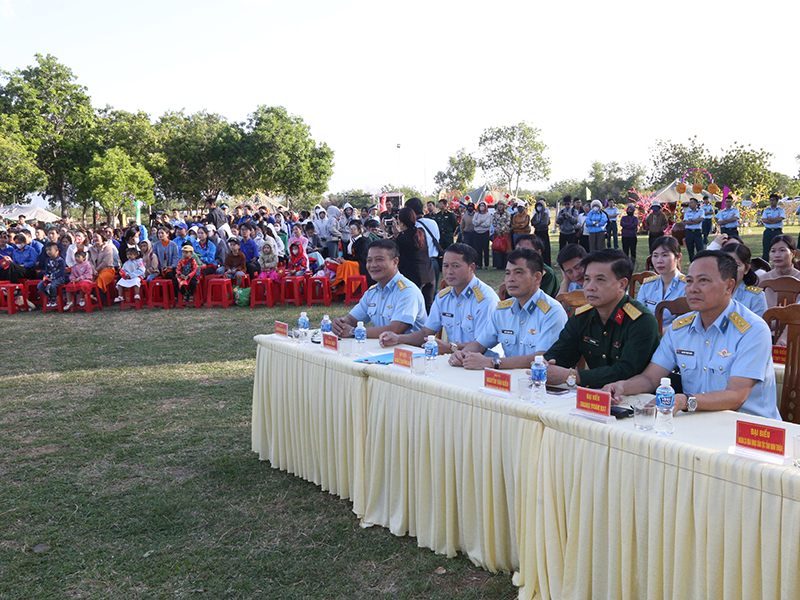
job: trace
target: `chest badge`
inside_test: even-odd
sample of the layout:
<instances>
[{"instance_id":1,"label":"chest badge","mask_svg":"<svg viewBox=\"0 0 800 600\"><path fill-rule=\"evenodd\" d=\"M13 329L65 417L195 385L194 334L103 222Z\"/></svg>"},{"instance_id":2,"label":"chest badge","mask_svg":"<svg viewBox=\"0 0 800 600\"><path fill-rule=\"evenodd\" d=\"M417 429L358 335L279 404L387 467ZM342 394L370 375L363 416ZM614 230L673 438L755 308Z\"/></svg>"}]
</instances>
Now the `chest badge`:
<instances>
[{"instance_id":1,"label":"chest badge","mask_svg":"<svg viewBox=\"0 0 800 600\"><path fill-rule=\"evenodd\" d=\"M528 333L532 335L538 334L537 333L537 331L535 329L531 328L532 329L528 329Z\"/></svg>"},{"instance_id":2,"label":"chest badge","mask_svg":"<svg viewBox=\"0 0 800 600\"><path fill-rule=\"evenodd\" d=\"M721 357L726 358L733 355L732 354L726 350L722 350L717 352Z\"/></svg>"},{"instance_id":3,"label":"chest badge","mask_svg":"<svg viewBox=\"0 0 800 600\"><path fill-rule=\"evenodd\" d=\"M621 348L621 342L619 341L614 341L612 345L615 349L617 349Z\"/></svg>"}]
</instances>

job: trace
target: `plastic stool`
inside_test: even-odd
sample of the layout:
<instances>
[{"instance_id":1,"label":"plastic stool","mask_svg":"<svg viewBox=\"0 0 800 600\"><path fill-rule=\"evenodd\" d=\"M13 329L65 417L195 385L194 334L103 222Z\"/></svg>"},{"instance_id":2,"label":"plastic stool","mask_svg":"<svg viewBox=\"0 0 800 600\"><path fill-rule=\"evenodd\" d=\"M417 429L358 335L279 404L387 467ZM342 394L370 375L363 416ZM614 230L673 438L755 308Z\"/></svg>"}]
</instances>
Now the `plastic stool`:
<instances>
[{"instance_id":1,"label":"plastic stool","mask_svg":"<svg viewBox=\"0 0 800 600\"><path fill-rule=\"evenodd\" d=\"M149 282L147 298L148 309L159 306L166 310L171 308L174 304L174 290L172 280L160 278L156 278Z\"/></svg>"},{"instance_id":2,"label":"plastic stool","mask_svg":"<svg viewBox=\"0 0 800 600\"><path fill-rule=\"evenodd\" d=\"M15 314L16 310L27 310L27 295L24 284L18 283L2 282L4 283L0 283L0 310L6 310L10 316L11 315ZM16 299L15 292L19 291L24 302L22 307L17 307L15 301Z\"/></svg>"},{"instance_id":3,"label":"plastic stool","mask_svg":"<svg viewBox=\"0 0 800 600\"><path fill-rule=\"evenodd\" d=\"M186 306L193 306L198 309L202 307L204 301L203 288L199 281L194 293L194 300L191 302L187 302L184 298L182 293L178 293L177 298L177 308L182 308Z\"/></svg>"},{"instance_id":4,"label":"plastic stool","mask_svg":"<svg viewBox=\"0 0 800 600\"><path fill-rule=\"evenodd\" d=\"M330 278L324 276L322 277L309 277L306 283L307 287L306 291L307 305L310 306L317 303L324 303L325 306L330 306L332 301Z\"/></svg>"},{"instance_id":5,"label":"plastic stool","mask_svg":"<svg viewBox=\"0 0 800 600\"><path fill-rule=\"evenodd\" d=\"M76 310L80 310L88 313L92 313L94 309L102 310L103 306L101 300L100 289L97 283L92 283L92 287L90 293L84 295L84 306L79 306L76 302L70 309L71 314ZM92 299L93 293L96 299Z\"/></svg>"},{"instance_id":6,"label":"plastic stool","mask_svg":"<svg viewBox=\"0 0 800 600\"><path fill-rule=\"evenodd\" d=\"M280 303L280 288L275 280L267 279L255 278L252 283L250 298L250 304L251 308L255 308L255 306L265 304L269 307L274 307L276 300Z\"/></svg>"},{"instance_id":7,"label":"plastic stool","mask_svg":"<svg viewBox=\"0 0 800 600\"><path fill-rule=\"evenodd\" d=\"M147 283L143 278L140 283L139 300L133 298L133 288L117 288L117 291L122 290L122 295L123 299L120 305L121 311L128 307L132 307L136 310L141 310L148 297L147 294Z\"/></svg>"},{"instance_id":8,"label":"plastic stool","mask_svg":"<svg viewBox=\"0 0 800 600\"><path fill-rule=\"evenodd\" d=\"M19 283L23 284L28 300L36 305L40 305L42 306L46 305L46 301L40 296L37 285L43 280L39 279L32 279L24 280L20 279Z\"/></svg>"},{"instance_id":9,"label":"plastic stool","mask_svg":"<svg viewBox=\"0 0 800 600\"><path fill-rule=\"evenodd\" d=\"M301 285L305 284L306 278L303 276L286 276L281 283L281 303L292 303L297 307L301 306L303 301L301 289Z\"/></svg>"},{"instance_id":10,"label":"plastic stool","mask_svg":"<svg viewBox=\"0 0 800 600\"><path fill-rule=\"evenodd\" d=\"M221 306L228 309L234 302L233 291L233 287L230 279L224 277L217 279L211 279L209 282L209 291L206 303L207 309L213 306Z\"/></svg>"},{"instance_id":11,"label":"plastic stool","mask_svg":"<svg viewBox=\"0 0 800 600\"><path fill-rule=\"evenodd\" d=\"M105 292L105 306L109 307L114 304L113 299L118 296L118 291L116 285L116 281L111 281L108 285Z\"/></svg>"},{"instance_id":12,"label":"plastic stool","mask_svg":"<svg viewBox=\"0 0 800 600\"><path fill-rule=\"evenodd\" d=\"M366 276L360 275L356 276L350 276L346 278L345 285L345 306L349 306L350 303L359 301L363 296L367 289L367 281ZM358 288L359 291L356 293L353 288Z\"/></svg>"},{"instance_id":13,"label":"plastic stool","mask_svg":"<svg viewBox=\"0 0 800 600\"><path fill-rule=\"evenodd\" d=\"M64 313L64 307L65 303L64 301L63 292L65 285L59 285L57 288L57 305L56 310L60 313ZM42 307L42 313L45 314L49 310L54 310L52 307L48 309L47 302L44 298L41 305Z\"/></svg>"}]
</instances>

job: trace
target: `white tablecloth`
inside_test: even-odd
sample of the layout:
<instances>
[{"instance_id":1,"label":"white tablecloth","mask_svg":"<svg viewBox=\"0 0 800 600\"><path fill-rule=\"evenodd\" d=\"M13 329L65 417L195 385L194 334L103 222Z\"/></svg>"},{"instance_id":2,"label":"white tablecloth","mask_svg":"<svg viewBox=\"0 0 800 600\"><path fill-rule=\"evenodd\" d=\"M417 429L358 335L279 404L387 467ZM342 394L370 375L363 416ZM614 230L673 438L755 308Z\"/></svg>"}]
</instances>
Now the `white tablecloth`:
<instances>
[{"instance_id":1,"label":"white tablecloth","mask_svg":"<svg viewBox=\"0 0 800 600\"><path fill-rule=\"evenodd\" d=\"M356 364L352 360L321 352L318 345L299 346L276 336L259 336L253 407L253 448L262 460L314 482L330 492L353 501L353 509L364 525L382 525L397 535L414 535L420 545L452 557L458 550L486 569L514 572L521 598L800 598L800 470L764 464L728 454L738 416L737 412L678 414L671 439L637 432L629 418L608 426L568 415L575 399L551 396L543 409L480 392L484 374L449 367L441 356L439 378L416 377L386 366ZM787 425L789 452L792 434L800 432L800 426ZM384 352L370 339L367 348L376 354ZM522 370L512 374L513 389Z\"/></svg>"}]
</instances>

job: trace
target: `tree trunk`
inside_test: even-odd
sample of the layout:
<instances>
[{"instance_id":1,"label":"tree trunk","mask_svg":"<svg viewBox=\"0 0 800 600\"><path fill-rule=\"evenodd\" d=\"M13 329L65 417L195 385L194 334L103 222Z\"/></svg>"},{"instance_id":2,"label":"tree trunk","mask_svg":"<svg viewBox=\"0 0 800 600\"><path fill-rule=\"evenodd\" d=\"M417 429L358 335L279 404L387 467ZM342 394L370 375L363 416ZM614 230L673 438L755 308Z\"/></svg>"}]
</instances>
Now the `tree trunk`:
<instances>
[{"instance_id":1,"label":"tree trunk","mask_svg":"<svg viewBox=\"0 0 800 600\"><path fill-rule=\"evenodd\" d=\"M82 218L81 216L82 225L85 229L86 225L86 212L87 214L88 205L84 204L82 208Z\"/></svg>"}]
</instances>

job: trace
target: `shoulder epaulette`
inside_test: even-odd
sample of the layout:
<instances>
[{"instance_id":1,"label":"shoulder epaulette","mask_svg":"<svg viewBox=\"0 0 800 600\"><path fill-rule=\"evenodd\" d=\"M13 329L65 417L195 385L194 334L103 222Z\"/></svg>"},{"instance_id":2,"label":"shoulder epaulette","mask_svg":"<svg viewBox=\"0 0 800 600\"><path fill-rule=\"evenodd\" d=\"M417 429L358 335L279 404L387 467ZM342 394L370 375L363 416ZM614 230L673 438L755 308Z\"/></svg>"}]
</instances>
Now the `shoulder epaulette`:
<instances>
[{"instance_id":1,"label":"shoulder epaulette","mask_svg":"<svg viewBox=\"0 0 800 600\"><path fill-rule=\"evenodd\" d=\"M730 314L729 318L731 322L739 331L742 335L752 327L743 317L742 317L735 311Z\"/></svg>"},{"instance_id":2,"label":"shoulder epaulette","mask_svg":"<svg viewBox=\"0 0 800 600\"><path fill-rule=\"evenodd\" d=\"M684 274L680 274L679 276L679 280L683 282L686 282L686 276Z\"/></svg>"},{"instance_id":3,"label":"shoulder epaulette","mask_svg":"<svg viewBox=\"0 0 800 600\"><path fill-rule=\"evenodd\" d=\"M481 302L485 299L478 285L476 285L472 288L474 296L479 304Z\"/></svg>"},{"instance_id":4,"label":"shoulder epaulette","mask_svg":"<svg viewBox=\"0 0 800 600\"><path fill-rule=\"evenodd\" d=\"M623 311L634 321L642 315L642 311L635 307L632 303L628 302L623 307Z\"/></svg>"},{"instance_id":5,"label":"shoulder epaulette","mask_svg":"<svg viewBox=\"0 0 800 600\"><path fill-rule=\"evenodd\" d=\"M514 302L514 298L509 299L498 302L497 307L497 309L503 309L508 308L512 306Z\"/></svg>"},{"instance_id":6,"label":"shoulder epaulette","mask_svg":"<svg viewBox=\"0 0 800 600\"><path fill-rule=\"evenodd\" d=\"M692 313L692 314L673 320L672 325L672 330L677 330L693 322L697 314L698 313Z\"/></svg>"},{"instance_id":7,"label":"shoulder epaulette","mask_svg":"<svg viewBox=\"0 0 800 600\"><path fill-rule=\"evenodd\" d=\"M370 290L371 290L377 287L377 283L375 284L374 284L367 289Z\"/></svg>"},{"instance_id":8,"label":"shoulder epaulette","mask_svg":"<svg viewBox=\"0 0 800 600\"><path fill-rule=\"evenodd\" d=\"M574 313L575 315L579 315L591 309L593 305L589 304L585 304L577 308Z\"/></svg>"},{"instance_id":9,"label":"shoulder epaulette","mask_svg":"<svg viewBox=\"0 0 800 600\"><path fill-rule=\"evenodd\" d=\"M746 286L745 289L751 292L758 294L763 292L763 289L757 286Z\"/></svg>"},{"instance_id":10,"label":"shoulder epaulette","mask_svg":"<svg viewBox=\"0 0 800 600\"><path fill-rule=\"evenodd\" d=\"M542 298L540 298L537 302L537 306L541 309L543 313L547 314L551 308L551 307L547 302L547 301Z\"/></svg>"},{"instance_id":11,"label":"shoulder epaulette","mask_svg":"<svg viewBox=\"0 0 800 600\"><path fill-rule=\"evenodd\" d=\"M439 298L443 297L447 294L452 290L452 286L448 286L440 291L439 294Z\"/></svg>"},{"instance_id":12,"label":"shoulder epaulette","mask_svg":"<svg viewBox=\"0 0 800 600\"><path fill-rule=\"evenodd\" d=\"M654 281L656 281L661 276L657 275L653 275L653 276L648 277L643 280L643 283L648 283Z\"/></svg>"},{"instance_id":13,"label":"shoulder epaulette","mask_svg":"<svg viewBox=\"0 0 800 600\"><path fill-rule=\"evenodd\" d=\"M397 283L397 288L402 291L402 290L406 289L407 286L406 285L402 280L398 280Z\"/></svg>"}]
</instances>

